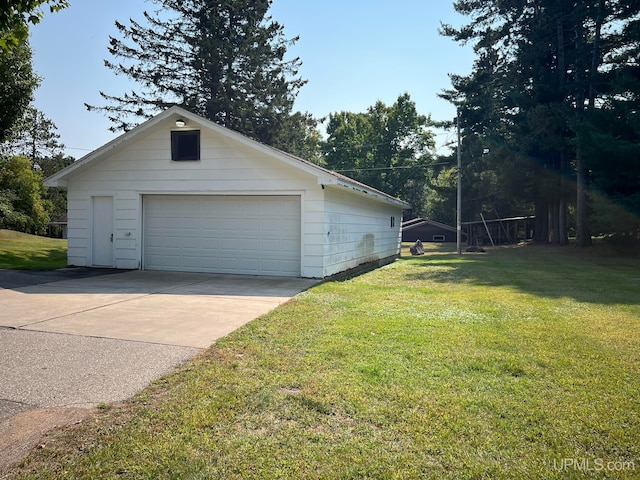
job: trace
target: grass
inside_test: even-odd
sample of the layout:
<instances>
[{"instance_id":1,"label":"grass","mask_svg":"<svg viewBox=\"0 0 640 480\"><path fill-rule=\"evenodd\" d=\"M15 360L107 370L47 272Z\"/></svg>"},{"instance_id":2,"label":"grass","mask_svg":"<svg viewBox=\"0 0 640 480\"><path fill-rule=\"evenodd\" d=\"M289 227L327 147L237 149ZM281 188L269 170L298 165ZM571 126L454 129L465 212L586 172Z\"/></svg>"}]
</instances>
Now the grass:
<instances>
[{"instance_id":1,"label":"grass","mask_svg":"<svg viewBox=\"0 0 640 480\"><path fill-rule=\"evenodd\" d=\"M488 253L457 256L449 251L429 250L424 257L406 257L381 269L344 281L323 283L221 340L192 362L156 382L128 402L102 409L90 422L55 434L23 464L17 478L239 479L244 478L383 479L640 478L640 260L566 248L519 247L491 249Z\"/></svg>"},{"instance_id":2,"label":"grass","mask_svg":"<svg viewBox=\"0 0 640 480\"><path fill-rule=\"evenodd\" d=\"M15 269L50 270L65 267L67 260L67 242L66 240L43 237L36 236L4 229L0 229L0 268Z\"/></svg>"}]
</instances>

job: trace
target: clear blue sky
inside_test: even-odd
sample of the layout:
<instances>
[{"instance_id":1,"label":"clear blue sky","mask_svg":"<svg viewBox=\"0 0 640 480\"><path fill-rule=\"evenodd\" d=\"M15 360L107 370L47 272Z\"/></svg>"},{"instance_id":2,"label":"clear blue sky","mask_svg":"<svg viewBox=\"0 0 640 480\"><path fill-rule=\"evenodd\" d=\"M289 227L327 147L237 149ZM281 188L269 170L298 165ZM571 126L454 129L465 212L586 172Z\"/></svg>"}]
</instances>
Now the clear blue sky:
<instances>
[{"instance_id":1,"label":"clear blue sky","mask_svg":"<svg viewBox=\"0 0 640 480\"><path fill-rule=\"evenodd\" d=\"M456 110L436 95L450 85L448 73L467 74L472 67L473 53L470 47L463 47L437 33L441 22L461 25L465 20L454 12L451 0L278 0L273 0L271 16L284 25L287 37L300 36L299 42L288 50L291 57L299 56L304 63L299 74L308 81L298 96L295 108L320 117L339 111L362 112L379 100L391 105L403 92L409 92L420 114L431 115L434 120L453 119ZM68 154L79 158L118 136L108 130L110 123L100 112L86 112L84 103L102 104L98 91L119 95L132 88L127 79L115 76L102 62L109 57L107 50L109 35L116 35L114 21L127 22L129 18L141 20L143 11L157 8L153 2L142 0L72 0L69 9L55 14L47 14L41 23L32 28L31 46L34 51L34 69L44 79L36 94L36 106L56 124ZM436 141L441 152L447 151L442 146L451 139L451 135L439 133Z\"/></svg>"}]
</instances>

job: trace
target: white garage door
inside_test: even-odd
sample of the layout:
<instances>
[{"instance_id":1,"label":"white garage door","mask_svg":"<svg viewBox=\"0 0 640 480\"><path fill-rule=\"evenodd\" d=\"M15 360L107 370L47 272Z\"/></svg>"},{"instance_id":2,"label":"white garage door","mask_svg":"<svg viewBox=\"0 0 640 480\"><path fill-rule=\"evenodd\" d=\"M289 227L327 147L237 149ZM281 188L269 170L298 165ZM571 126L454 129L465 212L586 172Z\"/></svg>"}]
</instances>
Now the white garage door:
<instances>
[{"instance_id":1,"label":"white garage door","mask_svg":"<svg viewBox=\"0 0 640 480\"><path fill-rule=\"evenodd\" d=\"M300 196L194 196L172 195L146 195L143 200L144 220L144 269L159 270L285 276L299 276L301 244L300 234Z\"/></svg>"}]
</instances>

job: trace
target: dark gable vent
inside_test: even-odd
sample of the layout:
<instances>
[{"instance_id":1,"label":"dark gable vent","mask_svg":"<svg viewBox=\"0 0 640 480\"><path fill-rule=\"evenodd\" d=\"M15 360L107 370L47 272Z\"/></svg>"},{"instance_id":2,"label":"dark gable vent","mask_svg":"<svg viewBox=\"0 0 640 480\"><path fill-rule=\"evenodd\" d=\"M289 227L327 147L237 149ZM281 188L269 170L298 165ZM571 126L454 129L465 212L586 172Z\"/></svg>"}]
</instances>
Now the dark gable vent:
<instances>
[{"instance_id":1,"label":"dark gable vent","mask_svg":"<svg viewBox=\"0 0 640 480\"><path fill-rule=\"evenodd\" d=\"M171 153L173 161L195 161L200 160L200 130L190 130L188 131L171 131Z\"/></svg>"}]
</instances>

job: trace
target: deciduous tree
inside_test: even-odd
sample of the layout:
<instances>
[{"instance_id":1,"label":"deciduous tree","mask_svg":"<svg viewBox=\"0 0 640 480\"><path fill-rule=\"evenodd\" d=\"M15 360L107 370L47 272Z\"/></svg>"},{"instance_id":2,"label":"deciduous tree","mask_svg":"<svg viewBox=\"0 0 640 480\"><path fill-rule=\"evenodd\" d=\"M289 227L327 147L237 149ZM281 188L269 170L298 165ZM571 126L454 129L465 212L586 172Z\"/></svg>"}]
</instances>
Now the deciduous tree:
<instances>
[{"instance_id":1,"label":"deciduous tree","mask_svg":"<svg viewBox=\"0 0 640 480\"><path fill-rule=\"evenodd\" d=\"M15 124L23 115L33 98L33 93L39 82L37 75L33 72L32 63L32 54L28 42L25 40L15 47L10 53L0 52L0 143L6 140Z\"/></svg>"},{"instance_id":2,"label":"deciduous tree","mask_svg":"<svg viewBox=\"0 0 640 480\"><path fill-rule=\"evenodd\" d=\"M13 126L11 133L11 139L0 145L0 153L4 158L21 157L30 159L32 168L38 172L40 181L68 165L73 163L74 159L63 154L64 145L60 143L56 125L40 111L31 105L19 121ZM66 188L57 187L53 188L46 188L42 187L40 193L43 200L42 204L50 218L56 220L63 216L67 212ZM11 191L5 190L5 204L11 204L16 199L29 196L29 194L22 191ZM6 188L32 189L33 187L30 182L19 182L5 185ZM20 217L25 214L23 209L12 211ZM29 223L13 221L16 226Z\"/></svg>"},{"instance_id":3,"label":"deciduous tree","mask_svg":"<svg viewBox=\"0 0 640 480\"><path fill-rule=\"evenodd\" d=\"M411 203L419 213L424 203L424 189L428 166L433 162L434 141L432 132L428 128L431 124L429 117L418 114L415 104L407 93L399 96L392 106L388 106L379 101L364 113L341 112L330 115L327 128L328 137L323 146L324 157L327 167Z\"/></svg>"},{"instance_id":4,"label":"deciduous tree","mask_svg":"<svg viewBox=\"0 0 640 480\"><path fill-rule=\"evenodd\" d=\"M50 207L49 203L44 197L44 191L42 173L34 169L31 161L25 157L15 156L17 157L0 158L0 227L35 234L45 233L46 225L49 220L49 213Z\"/></svg>"},{"instance_id":5,"label":"deciduous tree","mask_svg":"<svg viewBox=\"0 0 640 480\"><path fill-rule=\"evenodd\" d=\"M18 45L26 40L28 35L28 24L34 25L39 23L44 14L41 6L48 5L50 12L57 12L69 6L69 0L4 0L0 5L0 52L9 53Z\"/></svg>"}]
</instances>

